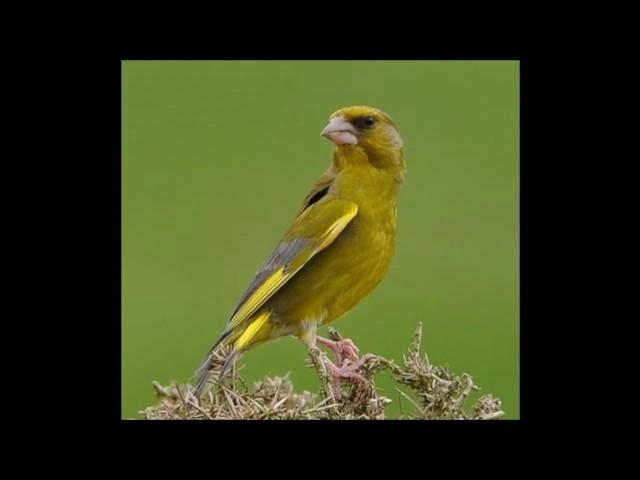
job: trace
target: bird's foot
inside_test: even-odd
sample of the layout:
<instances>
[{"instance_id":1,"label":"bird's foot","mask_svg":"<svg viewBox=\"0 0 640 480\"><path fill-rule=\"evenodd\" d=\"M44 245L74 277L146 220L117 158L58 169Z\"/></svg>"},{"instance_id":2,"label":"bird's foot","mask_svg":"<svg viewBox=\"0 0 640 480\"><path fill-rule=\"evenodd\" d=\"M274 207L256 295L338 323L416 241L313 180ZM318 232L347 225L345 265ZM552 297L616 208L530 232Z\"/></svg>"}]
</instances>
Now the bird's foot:
<instances>
[{"instance_id":1,"label":"bird's foot","mask_svg":"<svg viewBox=\"0 0 640 480\"><path fill-rule=\"evenodd\" d=\"M367 383L367 379L361 374L358 371L362 365L363 360L365 360L366 355L362 359L354 361L347 359L340 365L337 365L328 359L325 360L328 372L332 380L333 386L333 397L338 401L342 400L342 389L340 388L343 380L345 380L352 384L358 383L360 384Z\"/></svg>"},{"instance_id":2,"label":"bird's foot","mask_svg":"<svg viewBox=\"0 0 640 480\"><path fill-rule=\"evenodd\" d=\"M352 340L348 339L344 339L338 336L336 340L325 338L319 336L315 338L317 343L324 346L334 352L336 360L335 364L327 359L326 364L327 370L333 381L333 388L334 398L339 402L342 398L341 382L345 380L351 383L366 383L367 379L363 375L358 372L367 356L359 358L359 350Z\"/></svg>"},{"instance_id":3,"label":"bird's foot","mask_svg":"<svg viewBox=\"0 0 640 480\"><path fill-rule=\"evenodd\" d=\"M336 359L336 365L341 366L343 365L345 359L349 359L353 361L357 362L359 358L359 350L351 339L333 340L318 336L316 339L317 343L326 347L334 352Z\"/></svg>"},{"instance_id":4,"label":"bird's foot","mask_svg":"<svg viewBox=\"0 0 640 480\"><path fill-rule=\"evenodd\" d=\"M358 370L361 366L361 361L351 361L347 359L340 365L337 365L327 359L326 361L327 369L333 381L333 391L335 400L340 401L342 398L341 384L344 379L352 383L366 383L367 381L365 377L358 372Z\"/></svg>"}]
</instances>

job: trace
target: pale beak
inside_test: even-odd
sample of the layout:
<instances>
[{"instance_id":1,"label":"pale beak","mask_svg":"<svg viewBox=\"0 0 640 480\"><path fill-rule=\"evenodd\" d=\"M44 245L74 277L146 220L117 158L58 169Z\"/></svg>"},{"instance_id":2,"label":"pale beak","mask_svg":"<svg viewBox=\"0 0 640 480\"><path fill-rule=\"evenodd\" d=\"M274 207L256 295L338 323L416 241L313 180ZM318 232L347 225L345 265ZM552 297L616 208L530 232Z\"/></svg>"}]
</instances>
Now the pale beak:
<instances>
[{"instance_id":1,"label":"pale beak","mask_svg":"<svg viewBox=\"0 0 640 480\"><path fill-rule=\"evenodd\" d=\"M336 117L324 128L321 134L332 141L336 145L346 145L344 144L354 145L358 143L356 135L357 131L354 126L342 117Z\"/></svg>"}]
</instances>

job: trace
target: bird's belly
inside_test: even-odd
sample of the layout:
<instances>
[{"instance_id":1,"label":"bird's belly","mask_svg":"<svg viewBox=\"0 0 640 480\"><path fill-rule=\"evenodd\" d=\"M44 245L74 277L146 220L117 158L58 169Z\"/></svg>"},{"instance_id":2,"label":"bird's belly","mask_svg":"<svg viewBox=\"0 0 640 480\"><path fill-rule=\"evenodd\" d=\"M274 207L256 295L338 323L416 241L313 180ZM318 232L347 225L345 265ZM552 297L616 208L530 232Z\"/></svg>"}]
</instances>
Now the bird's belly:
<instances>
[{"instance_id":1,"label":"bird's belly","mask_svg":"<svg viewBox=\"0 0 640 480\"><path fill-rule=\"evenodd\" d=\"M386 272L393 256L395 243L395 222L367 222L365 217L356 218L326 250L317 255L280 290L269 302L274 315L273 321L291 326L310 321L325 324L339 318L351 309L380 283Z\"/></svg>"}]
</instances>

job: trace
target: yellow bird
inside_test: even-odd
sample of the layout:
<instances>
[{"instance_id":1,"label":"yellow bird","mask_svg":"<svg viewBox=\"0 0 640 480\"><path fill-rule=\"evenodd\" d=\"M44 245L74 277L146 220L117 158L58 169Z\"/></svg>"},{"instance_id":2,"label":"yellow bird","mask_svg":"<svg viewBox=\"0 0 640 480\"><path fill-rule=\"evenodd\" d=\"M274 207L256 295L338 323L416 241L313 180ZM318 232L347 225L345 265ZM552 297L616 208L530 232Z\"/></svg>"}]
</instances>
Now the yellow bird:
<instances>
[{"instance_id":1,"label":"yellow bird","mask_svg":"<svg viewBox=\"0 0 640 480\"><path fill-rule=\"evenodd\" d=\"M397 199L406 169L403 141L393 120L381 110L367 106L350 106L334 112L321 134L335 144L333 159L329 168L317 181L305 199L292 224L242 296L231 315L226 328L196 373L200 375L194 394L200 398L207 387L213 352L219 345L232 345L232 351L225 363L221 375L226 373L240 354L260 343L287 335L296 336L311 348L317 342L335 351L338 366L329 362L330 371L337 382L342 378L358 378L356 362L342 362L343 358L358 359L358 350L350 340L335 342L316 335L317 328L343 316L378 285L387 271L394 253L397 221Z\"/></svg>"}]
</instances>

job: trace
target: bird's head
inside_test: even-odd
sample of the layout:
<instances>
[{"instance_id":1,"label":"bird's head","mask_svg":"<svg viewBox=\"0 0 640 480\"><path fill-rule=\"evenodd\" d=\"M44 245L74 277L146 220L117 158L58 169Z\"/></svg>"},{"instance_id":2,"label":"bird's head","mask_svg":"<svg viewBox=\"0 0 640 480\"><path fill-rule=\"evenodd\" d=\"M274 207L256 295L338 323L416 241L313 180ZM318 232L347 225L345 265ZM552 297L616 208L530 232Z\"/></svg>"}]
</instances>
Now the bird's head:
<instances>
[{"instance_id":1,"label":"bird's head","mask_svg":"<svg viewBox=\"0 0 640 480\"><path fill-rule=\"evenodd\" d=\"M329 123L323 130L321 134L333 142L336 146L337 153L346 153L351 150L359 150L363 152L371 164L378 168L388 169L393 175L401 180L404 176L405 166L403 146L403 141L394 122L388 114L376 108L368 106L352 106L339 109L330 116Z\"/></svg>"}]
</instances>

